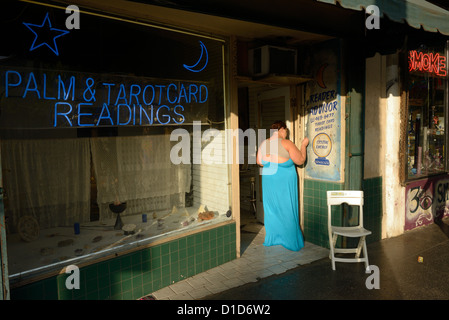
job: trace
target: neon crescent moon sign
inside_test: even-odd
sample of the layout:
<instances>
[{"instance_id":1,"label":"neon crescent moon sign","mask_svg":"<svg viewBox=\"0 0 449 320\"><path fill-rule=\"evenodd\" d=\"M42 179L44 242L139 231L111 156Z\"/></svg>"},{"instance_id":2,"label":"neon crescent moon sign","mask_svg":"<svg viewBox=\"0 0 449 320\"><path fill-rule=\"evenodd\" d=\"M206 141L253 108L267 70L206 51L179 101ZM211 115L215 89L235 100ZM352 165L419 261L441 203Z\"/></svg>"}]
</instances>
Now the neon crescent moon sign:
<instances>
[{"instance_id":1,"label":"neon crescent moon sign","mask_svg":"<svg viewBox=\"0 0 449 320\"><path fill-rule=\"evenodd\" d=\"M189 65L183 64L183 67L188 70L192 72L200 72L205 69L208 63L208 52L206 47L202 41L199 41L201 49L201 53L199 58L195 64L191 65Z\"/></svg>"}]
</instances>

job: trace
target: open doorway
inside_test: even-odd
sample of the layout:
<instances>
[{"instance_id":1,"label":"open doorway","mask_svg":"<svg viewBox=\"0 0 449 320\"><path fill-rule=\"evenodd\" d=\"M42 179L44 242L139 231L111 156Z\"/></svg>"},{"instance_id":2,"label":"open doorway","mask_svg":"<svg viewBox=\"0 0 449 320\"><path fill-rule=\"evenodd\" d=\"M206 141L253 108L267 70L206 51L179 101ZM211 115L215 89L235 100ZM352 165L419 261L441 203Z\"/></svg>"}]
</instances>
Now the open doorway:
<instances>
[{"instance_id":1,"label":"open doorway","mask_svg":"<svg viewBox=\"0 0 449 320\"><path fill-rule=\"evenodd\" d=\"M258 137L258 141L264 140L270 137L270 128L273 123L280 120L285 121L290 133L292 129L290 115L290 91L289 87L281 87L279 88L260 92L257 97L257 102L258 106L256 116L258 124L258 129L262 129L262 131L258 130L258 134L263 134L265 131L265 137ZM256 215L257 220L263 224L264 222L263 200L262 195L262 181L261 177L258 173L256 176L256 187L258 192L256 192L256 206L257 210Z\"/></svg>"},{"instance_id":2,"label":"open doorway","mask_svg":"<svg viewBox=\"0 0 449 320\"><path fill-rule=\"evenodd\" d=\"M271 124L275 121L280 120L285 121L290 132L293 132L293 127L290 109L290 86L275 87L264 84L250 83L252 84L242 84L239 88L239 128L244 131L253 129L257 136L260 129L265 129L265 136L259 138L264 139L269 137ZM245 139L244 160L244 164L240 165L240 217L241 253L243 254L247 247L255 240L257 235L264 232L264 219L261 178L259 174L259 167L254 163L248 163L248 156L257 152L257 146L256 148L248 143L247 139ZM259 241L264 237L258 237ZM263 130L259 132L263 135ZM256 140L259 141L258 135Z\"/></svg>"}]
</instances>

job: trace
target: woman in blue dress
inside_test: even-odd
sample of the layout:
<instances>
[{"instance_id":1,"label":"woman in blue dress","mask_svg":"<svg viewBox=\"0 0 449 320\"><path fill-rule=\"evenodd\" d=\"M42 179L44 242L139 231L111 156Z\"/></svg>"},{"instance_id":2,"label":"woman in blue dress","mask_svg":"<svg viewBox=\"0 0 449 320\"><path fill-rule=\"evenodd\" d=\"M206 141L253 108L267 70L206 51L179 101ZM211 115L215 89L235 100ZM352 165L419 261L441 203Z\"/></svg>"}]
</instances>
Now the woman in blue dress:
<instances>
[{"instance_id":1,"label":"woman in blue dress","mask_svg":"<svg viewBox=\"0 0 449 320\"><path fill-rule=\"evenodd\" d=\"M299 150L294 143L287 139L287 130L285 122L281 121L276 121L271 127L273 133L271 137L261 143L257 155L257 164L262 166L262 194L264 213L264 221L266 233L264 244L266 246L281 245L290 250L295 251L299 251L304 245L304 241L299 222L298 193L298 179L295 165L300 165L304 163L306 159L306 148L309 142L307 136L302 142Z\"/></svg>"}]
</instances>

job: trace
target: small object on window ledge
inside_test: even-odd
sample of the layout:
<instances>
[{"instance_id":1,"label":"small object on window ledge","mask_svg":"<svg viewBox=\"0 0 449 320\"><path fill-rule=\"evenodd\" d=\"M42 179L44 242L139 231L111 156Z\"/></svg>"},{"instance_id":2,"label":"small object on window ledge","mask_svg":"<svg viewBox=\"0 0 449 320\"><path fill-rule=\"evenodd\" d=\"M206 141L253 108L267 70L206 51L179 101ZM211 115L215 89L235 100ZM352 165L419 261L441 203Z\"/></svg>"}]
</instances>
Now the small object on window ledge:
<instances>
[{"instance_id":1,"label":"small object on window ledge","mask_svg":"<svg viewBox=\"0 0 449 320\"><path fill-rule=\"evenodd\" d=\"M209 220L213 219L215 215L214 212L210 211L205 211L207 212L202 212L198 214L198 220L200 221L205 220Z\"/></svg>"},{"instance_id":2,"label":"small object on window ledge","mask_svg":"<svg viewBox=\"0 0 449 320\"><path fill-rule=\"evenodd\" d=\"M200 205L200 206L197 212L198 212L198 214L203 212L207 211L207 210L206 206L202 205Z\"/></svg>"},{"instance_id":3,"label":"small object on window ledge","mask_svg":"<svg viewBox=\"0 0 449 320\"><path fill-rule=\"evenodd\" d=\"M122 229L123 230L125 235L130 235L134 234L136 227L136 225L134 224L127 224L123 226Z\"/></svg>"},{"instance_id":4,"label":"small object on window ledge","mask_svg":"<svg viewBox=\"0 0 449 320\"><path fill-rule=\"evenodd\" d=\"M182 226L185 227L189 225L196 220L195 219L194 217L190 217L186 219L182 222L181 223Z\"/></svg>"},{"instance_id":5,"label":"small object on window ledge","mask_svg":"<svg viewBox=\"0 0 449 320\"><path fill-rule=\"evenodd\" d=\"M74 222L74 231L75 235L81 234L80 233L80 225L77 221L75 224Z\"/></svg>"},{"instance_id":6,"label":"small object on window ledge","mask_svg":"<svg viewBox=\"0 0 449 320\"><path fill-rule=\"evenodd\" d=\"M123 226L123 222L122 222L120 214L126 209L126 202L116 204L116 202L108 204L111 211L117 214L117 216L116 221L114 226L114 230L121 230Z\"/></svg>"},{"instance_id":7,"label":"small object on window ledge","mask_svg":"<svg viewBox=\"0 0 449 320\"><path fill-rule=\"evenodd\" d=\"M157 228L157 230L161 230L164 229L164 220L160 218L159 218L157 222L158 223Z\"/></svg>"},{"instance_id":8,"label":"small object on window ledge","mask_svg":"<svg viewBox=\"0 0 449 320\"><path fill-rule=\"evenodd\" d=\"M110 210L114 213L122 213L126 208L126 202L120 203L119 201L118 203L114 202L115 203L110 203L109 206Z\"/></svg>"}]
</instances>

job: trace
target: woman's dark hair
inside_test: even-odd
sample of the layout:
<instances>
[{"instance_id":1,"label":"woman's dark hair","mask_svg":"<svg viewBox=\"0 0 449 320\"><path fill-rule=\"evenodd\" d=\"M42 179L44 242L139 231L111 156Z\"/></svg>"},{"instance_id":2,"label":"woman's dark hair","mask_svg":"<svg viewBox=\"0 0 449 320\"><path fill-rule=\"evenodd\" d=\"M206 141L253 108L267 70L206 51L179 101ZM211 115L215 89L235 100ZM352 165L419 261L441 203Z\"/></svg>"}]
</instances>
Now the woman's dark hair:
<instances>
[{"instance_id":1,"label":"woman's dark hair","mask_svg":"<svg viewBox=\"0 0 449 320\"><path fill-rule=\"evenodd\" d=\"M278 130L282 128L286 129L287 127L285 122L280 120L278 121L276 121L272 124L270 129L274 129Z\"/></svg>"}]
</instances>

